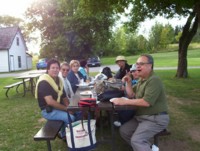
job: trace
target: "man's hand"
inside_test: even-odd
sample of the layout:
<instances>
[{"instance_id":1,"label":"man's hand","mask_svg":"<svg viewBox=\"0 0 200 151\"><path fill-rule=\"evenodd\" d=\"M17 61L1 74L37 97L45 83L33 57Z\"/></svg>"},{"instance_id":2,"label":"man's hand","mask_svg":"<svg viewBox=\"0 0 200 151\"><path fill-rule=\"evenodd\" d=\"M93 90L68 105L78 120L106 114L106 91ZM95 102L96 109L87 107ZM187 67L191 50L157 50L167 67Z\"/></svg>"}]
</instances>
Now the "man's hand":
<instances>
[{"instance_id":1,"label":"man's hand","mask_svg":"<svg viewBox=\"0 0 200 151\"><path fill-rule=\"evenodd\" d=\"M126 75L122 78L122 82L125 83L130 83L132 79L131 78L128 74Z\"/></svg>"},{"instance_id":2,"label":"man's hand","mask_svg":"<svg viewBox=\"0 0 200 151\"><path fill-rule=\"evenodd\" d=\"M127 99L125 98L114 98L110 100L114 105L126 105Z\"/></svg>"}]
</instances>

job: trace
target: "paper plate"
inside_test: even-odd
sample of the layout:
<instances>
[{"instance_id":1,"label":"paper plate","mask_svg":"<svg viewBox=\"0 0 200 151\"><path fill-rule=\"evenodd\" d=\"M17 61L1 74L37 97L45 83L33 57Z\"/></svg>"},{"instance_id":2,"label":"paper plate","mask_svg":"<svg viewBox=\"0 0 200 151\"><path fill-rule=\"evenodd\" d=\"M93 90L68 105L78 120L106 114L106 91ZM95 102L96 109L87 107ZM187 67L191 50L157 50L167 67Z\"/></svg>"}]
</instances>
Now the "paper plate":
<instances>
[{"instance_id":1,"label":"paper plate","mask_svg":"<svg viewBox=\"0 0 200 151\"><path fill-rule=\"evenodd\" d=\"M84 91L79 93L81 94L79 95L85 96L92 95L92 92L90 91Z\"/></svg>"},{"instance_id":2,"label":"paper plate","mask_svg":"<svg viewBox=\"0 0 200 151\"><path fill-rule=\"evenodd\" d=\"M75 85L78 86L80 88L86 88L90 85L86 83L83 84L79 84Z\"/></svg>"}]
</instances>

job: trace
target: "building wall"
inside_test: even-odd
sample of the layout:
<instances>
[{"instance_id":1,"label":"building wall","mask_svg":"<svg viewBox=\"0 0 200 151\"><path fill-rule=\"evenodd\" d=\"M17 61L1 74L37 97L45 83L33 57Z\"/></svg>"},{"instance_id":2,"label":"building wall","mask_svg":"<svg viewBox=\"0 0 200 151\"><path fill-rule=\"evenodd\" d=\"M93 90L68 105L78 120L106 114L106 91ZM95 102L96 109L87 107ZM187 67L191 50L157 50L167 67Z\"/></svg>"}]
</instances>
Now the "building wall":
<instances>
[{"instance_id":1,"label":"building wall","mask_svg":"<svg viewBox=\"0 0 200 151\"><path fill-rule=\"evenodd\" d=\"M11 47L9 51L9 62L11 62L10 57L13 56L14 56L14 71L25 70L27 69L27 65L26 52L26 48L22 39L22 37L20 33L18 31L14 39ZM20 56L21 58L21 67L19 66L19 62L18 57ZM17 45L17 38L19 38L19 45ZM9 66L11 67L12 65L10 64Z\"/></svg>"},{"instance_id":2,"label":"building wall","mask_svg":"<svg viewBox=\"0 0 200 151\"><path fill-rule=\"evenodd\" d=\"M0 72L9 72L8 56L8 51L6 50L1 50L0 53L0 63L1 61L0 66Z\"/></svg>"},{"instance_id":3,"label":"building wall","mask_svg":"<svg viewBox=\"0 0 200 151\"><path fill-rule=\"evenodd\" d=\"M32 57L28 55L27 56L27 69L32 69Z\"/></svg>"}]
</instances>

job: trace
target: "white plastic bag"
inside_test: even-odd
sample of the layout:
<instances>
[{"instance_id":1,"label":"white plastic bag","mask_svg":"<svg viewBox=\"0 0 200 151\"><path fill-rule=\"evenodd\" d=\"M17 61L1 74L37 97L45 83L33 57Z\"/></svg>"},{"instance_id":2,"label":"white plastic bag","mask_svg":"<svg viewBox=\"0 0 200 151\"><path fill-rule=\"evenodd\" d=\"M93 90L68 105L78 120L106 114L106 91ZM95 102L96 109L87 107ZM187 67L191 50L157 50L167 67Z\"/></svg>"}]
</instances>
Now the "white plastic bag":
<instances>
[{"instance_id":1,"label":"white plastic bag","mask_svg":"<svg viewBox=\"0 0 200 151\"><path fill-rule=\"evenodd\" d=\"M88 120L83 120L83 126L81 120L71 123L73 134L70 129L70 123L66 129L66 136L67 144L69 148L70 151L80 151L78 150L85 151L90 150L96 147L96 138L95 134L96 130L96 124L95 126L96 120L92 119L90 119L90 129L88 125Z\"/></svg>"}]
</instances>

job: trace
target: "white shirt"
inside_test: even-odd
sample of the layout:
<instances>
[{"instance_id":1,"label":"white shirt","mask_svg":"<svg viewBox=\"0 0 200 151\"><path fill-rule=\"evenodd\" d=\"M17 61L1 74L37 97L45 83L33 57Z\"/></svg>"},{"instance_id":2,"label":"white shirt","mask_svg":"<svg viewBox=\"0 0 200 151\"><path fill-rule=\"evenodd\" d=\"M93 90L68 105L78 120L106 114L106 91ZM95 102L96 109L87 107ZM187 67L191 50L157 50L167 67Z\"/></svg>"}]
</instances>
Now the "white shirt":
<instances>
[{"instance_id":1,"label":"white shirt","mask_svg":"<svg viewBox=\"0 0 200 151\"><path fill-rule=\"evenodd\" d=\"M64 86L64 88L66 95L70 102L71 102L74 95L74 93L72 89L71 85L68 79L66 78L68 77L64 78L61 73L59 73L59 77L63 80Z\"/></svg>"}]
</instances>

